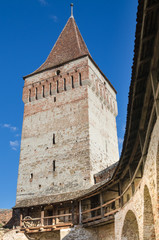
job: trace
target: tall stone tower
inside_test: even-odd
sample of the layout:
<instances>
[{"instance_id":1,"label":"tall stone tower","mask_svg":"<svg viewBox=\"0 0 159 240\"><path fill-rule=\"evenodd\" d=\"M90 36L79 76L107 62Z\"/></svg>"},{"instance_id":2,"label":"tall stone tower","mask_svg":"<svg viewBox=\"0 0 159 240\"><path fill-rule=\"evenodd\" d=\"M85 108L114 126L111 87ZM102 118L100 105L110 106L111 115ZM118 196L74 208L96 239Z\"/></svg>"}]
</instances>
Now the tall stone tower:
<instances>
[{"instance_id":1,"label":"tall stone tower","mask_svg":"<svg viewBox=\"0 0 159 240\"><path fill-rule=\"evenodd\" d=\"M88 188L94 184L94 174L102 170L117 161L119 157L118 150L116 122L117 111L116 92L111 84L93 60L80 33L72 14L54 46L45 62L35 71L31 74L24 77L25 82L23 92L24 112L19 169L17 192L17 203L22 200L37 197L45 196L84 189Z\"/></svg>"}]
</instances>

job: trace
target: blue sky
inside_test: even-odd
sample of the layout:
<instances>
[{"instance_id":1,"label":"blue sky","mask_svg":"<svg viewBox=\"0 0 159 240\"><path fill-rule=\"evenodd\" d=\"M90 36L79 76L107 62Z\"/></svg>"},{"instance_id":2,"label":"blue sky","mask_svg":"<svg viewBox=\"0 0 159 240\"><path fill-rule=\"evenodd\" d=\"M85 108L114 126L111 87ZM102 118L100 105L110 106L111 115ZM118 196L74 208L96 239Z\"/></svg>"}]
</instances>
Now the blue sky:
<instances>
[{"instance_id":1,"label":"blue sky","mask_svg":"<svg viewBox=\"0 0 159 240\"><path fill-rule=\"evenodd\" d=\"M70 0L0 0L0 6L0 72L1 76L0 113L0 181L1 185L0 208L10 208L15 205L18 170L18 165L20 153L20 144L23 114L22 90L24 82L22 77L32 72L40 66L45 60L67 21L70 15ZM118 111L117 123L119 144L119 149L121 151L125 127L128 97L128 93L131 77L131 70L133 55L136 22L137 0L97 0L74 0L74 17L91 54L95 61L111 82L117 91Z\"/></svg>"}]
</instances>

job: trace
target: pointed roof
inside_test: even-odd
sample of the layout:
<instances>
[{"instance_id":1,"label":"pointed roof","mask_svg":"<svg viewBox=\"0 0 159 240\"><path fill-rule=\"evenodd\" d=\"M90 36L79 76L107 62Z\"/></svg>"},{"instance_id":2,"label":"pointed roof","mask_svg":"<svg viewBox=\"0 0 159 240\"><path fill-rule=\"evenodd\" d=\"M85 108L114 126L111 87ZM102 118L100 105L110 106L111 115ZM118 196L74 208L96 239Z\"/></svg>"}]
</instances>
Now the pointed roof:
<instances>
[{"instance_id":1,"label":"pointed roof","mask_svg":"<svg viewBox=\"0 0 159 240\"><path fill-rule=\"evenodd\" d=\"M34 74L62 64L78 58L86 55L90 55L90 54L84 41L78 28L74 18L72 15L68 20L64 28L55 44L45 62L35 71L32 73Z\"/></svg>"}]
</instances>

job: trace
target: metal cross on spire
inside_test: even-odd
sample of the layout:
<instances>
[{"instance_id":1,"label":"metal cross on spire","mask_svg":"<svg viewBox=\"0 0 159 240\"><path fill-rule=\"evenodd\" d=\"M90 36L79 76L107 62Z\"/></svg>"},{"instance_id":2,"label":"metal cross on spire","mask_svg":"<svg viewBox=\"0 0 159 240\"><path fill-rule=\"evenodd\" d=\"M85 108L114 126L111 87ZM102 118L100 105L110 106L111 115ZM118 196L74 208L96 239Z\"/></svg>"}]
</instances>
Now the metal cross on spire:
<instances>
[{"instance_id":1,"label":"metal cross on spire","mask_svg":"<svg viewBox=\"0 0 159 240\"><path fill-rule=\"evenodd\" d=\"M71 8L71 17L73 17L73 8L74 4L72 3L70 4Z\"/></svg>"}]
</instances>

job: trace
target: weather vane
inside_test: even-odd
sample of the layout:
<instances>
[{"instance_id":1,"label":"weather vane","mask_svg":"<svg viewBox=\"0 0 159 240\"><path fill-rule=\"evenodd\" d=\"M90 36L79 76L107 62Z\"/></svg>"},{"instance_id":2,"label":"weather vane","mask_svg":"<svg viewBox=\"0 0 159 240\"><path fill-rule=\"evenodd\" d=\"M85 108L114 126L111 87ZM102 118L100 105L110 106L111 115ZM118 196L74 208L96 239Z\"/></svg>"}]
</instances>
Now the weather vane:
<instances>
[{"instance_id":1,"label":"weather vane","mask_svg":"<svg viewBox=\"0 0 159 240\"><path fill-rule=\"evenodd\" d=\"M71 8L71 17L73 17L73 8L74 4L72 3L70 4Z\"/></svg>"}]
</instances>

